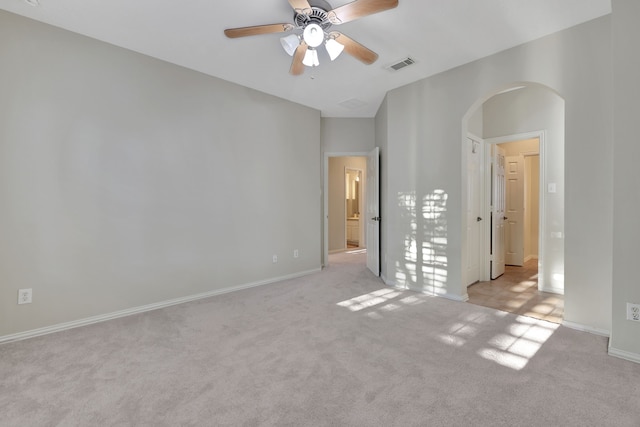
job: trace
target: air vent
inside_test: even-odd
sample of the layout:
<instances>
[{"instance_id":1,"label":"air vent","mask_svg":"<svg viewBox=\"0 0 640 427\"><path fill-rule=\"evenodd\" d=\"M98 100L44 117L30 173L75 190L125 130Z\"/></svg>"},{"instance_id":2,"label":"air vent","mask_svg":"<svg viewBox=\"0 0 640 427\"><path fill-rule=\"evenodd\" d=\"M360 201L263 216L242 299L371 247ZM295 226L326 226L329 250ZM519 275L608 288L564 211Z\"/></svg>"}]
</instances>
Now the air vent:
<instances>
[{"instance_id":1,"label":"air vent","mask_svg":"<svg viewBox=\"0 0 640 427\"><path fill-rule=\"evenodd\" d=\"M407 58L396 63L388 67L391 69L395 71L397 71L410 65L414 64L415 62L412 58L408 57Z\"/></svg>"}]
</instances>

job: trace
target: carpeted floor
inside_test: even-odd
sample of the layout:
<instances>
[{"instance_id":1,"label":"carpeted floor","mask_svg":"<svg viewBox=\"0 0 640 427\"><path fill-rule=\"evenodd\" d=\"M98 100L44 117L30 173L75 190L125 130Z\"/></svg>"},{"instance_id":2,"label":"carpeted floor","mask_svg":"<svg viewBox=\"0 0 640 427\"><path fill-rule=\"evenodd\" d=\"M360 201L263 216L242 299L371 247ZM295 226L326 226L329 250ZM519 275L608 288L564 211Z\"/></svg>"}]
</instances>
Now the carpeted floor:
<instances>
[{"instance_id":1,"label":"carpeted floor","mask_svg":"<svg viewBox=\"0 0 640 427\"><path fill-rule=\"evenodd\" d=\"M238 292L46 336L0 346L0 426L453 426L640 426L640 365L607 356L607 339L546 322L478 306L386 288L363 265L363 254L332 255L330 267L315 275Z\"/></svg>"}]
</instances>

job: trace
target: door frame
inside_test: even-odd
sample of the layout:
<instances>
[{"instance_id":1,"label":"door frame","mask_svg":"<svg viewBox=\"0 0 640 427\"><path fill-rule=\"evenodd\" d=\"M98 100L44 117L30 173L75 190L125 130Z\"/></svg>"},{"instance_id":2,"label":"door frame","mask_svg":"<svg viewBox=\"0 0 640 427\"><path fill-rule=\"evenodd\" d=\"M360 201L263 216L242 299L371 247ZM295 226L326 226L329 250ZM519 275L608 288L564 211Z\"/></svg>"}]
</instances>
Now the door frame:
<instances>
[{"instance_id":1,"label":"door frame","mask_svg":"<svg viewBox=\"0 0 640 427\"><path fill-rule=\"evenodd\" d=\"M322 256L321 264L324 269L328 266L329 252L329 237L328 216L329 181L328 170L329 172L329 157L368 157L369 152L325 152L323 162L323 175L321 192L322 194L322 214L321 223L323 228L322 233L321 252ZM367 197L365 193L363 197Z\"/></svg>"},{"instance_id":2,"label":"door frame","mask_svg":"<svg viewBox=\"0 0 640 427\"><path fill-rule=\"evenodd\" d=\"M544 130L528 132L484 139L482 143L486 145L491 144L497 144L537 138L539 142L539 195L539 219L538 242L538 290L545 290L544 276L543 273L544 269L545 249L545 242L547 234L547 222L544 214L546 205L547 192L545 191L546 171L546 133ZM483 181L484 197L483 210L485 217L490 217L490 201L487 197L491 190L490 163L492 158L486 153L492 151L484 149L485 157L484 161L485 167L485 172L483 176ZM481 258L485 265L489 265L490 259L490 252L488 246L486 245L481 248ZM485 239L491 239L491 230L485 227ZM491 280L488 274L481 279L487 281Z\"/></svg>"}]
</instances>

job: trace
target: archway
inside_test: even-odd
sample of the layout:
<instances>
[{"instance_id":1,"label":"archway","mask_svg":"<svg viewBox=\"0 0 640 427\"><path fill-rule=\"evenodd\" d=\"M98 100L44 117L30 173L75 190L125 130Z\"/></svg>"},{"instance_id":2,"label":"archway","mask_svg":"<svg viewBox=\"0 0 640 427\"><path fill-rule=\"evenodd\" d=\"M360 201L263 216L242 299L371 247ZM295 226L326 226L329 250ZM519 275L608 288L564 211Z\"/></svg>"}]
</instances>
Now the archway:
<instances>
[{"instance_id":1,"label":"archway","mask_svg":"<svg viewBox=\"0 0 640 427\"><path fill-rule=\"evenodd\" d=\"M540 171L539 178L540 198L539 219L539 291L564 294L564 100L554 91L545 85L517 82L498 89L475 102L465 115L462 123L463 139L462 162L462 251L461 276L466 285L479 281L490 281L490 263L497 258L492 242L491 233L498 221L496 214L491 212L492 198L490 183L492 179L491 145L528 138L538 138L540 142ZM477 213L474 209L475 202L481 204ZM472 266L477 262L479 267L476 272ZM478 168L470 167L474 162L479 164Z\"/></svg>"}]
</instances>

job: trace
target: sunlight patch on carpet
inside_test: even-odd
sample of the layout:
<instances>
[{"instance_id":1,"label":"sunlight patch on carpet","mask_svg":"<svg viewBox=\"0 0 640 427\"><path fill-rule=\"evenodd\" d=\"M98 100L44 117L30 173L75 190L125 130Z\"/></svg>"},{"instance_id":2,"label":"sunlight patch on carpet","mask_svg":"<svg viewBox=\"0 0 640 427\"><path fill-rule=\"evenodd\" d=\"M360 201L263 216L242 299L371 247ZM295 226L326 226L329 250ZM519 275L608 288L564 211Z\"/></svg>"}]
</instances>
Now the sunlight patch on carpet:
<instances>
[{"instance_id":1,"label":"sunlight patch on carpet","mask_svg":"<svg viewBox=\"0 0 640 427\"><path fill-rule=\"evenodd\" d=\"M542 346L553 334L559 326L558 324L523 316L518 316L513 324L509 325L505 332L497 334L488 341L488 346L479 350L477 354L486 359L515 370L519 370L523 369L539 350Z\"/></svg>"},{"instance_id":2,"label":"sunlight patch on carpet","mask_svg":"<svg viewBox=\"0 0 640 427\"><path fill-rule=\"evenodd\" d=\"M337 303L338 306L347 308L351 311L355 312L385 303L401 294L402 292L387 288L384 288L373 292L356 297Z\"/></svg>"}]
</instances>

